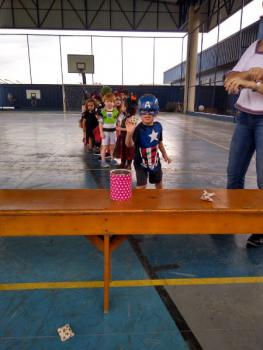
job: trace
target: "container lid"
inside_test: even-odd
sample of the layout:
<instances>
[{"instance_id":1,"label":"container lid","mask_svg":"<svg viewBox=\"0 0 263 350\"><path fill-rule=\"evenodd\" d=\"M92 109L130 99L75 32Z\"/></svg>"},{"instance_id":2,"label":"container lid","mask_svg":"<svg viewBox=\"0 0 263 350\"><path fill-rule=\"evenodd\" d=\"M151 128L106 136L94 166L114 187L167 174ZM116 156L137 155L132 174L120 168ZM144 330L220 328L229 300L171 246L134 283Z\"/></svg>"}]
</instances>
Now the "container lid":
<instances>
[{"instance_id":1,"label":"container lid","mask_svg":"<svg viewBox=\"0 0 263 350\"><path fill-rule=\"evenodd\" d=\"M123 169L115 169L110 171L110 175L129 175L131 174L131 170Z\"/></svg>"}]
</instances>

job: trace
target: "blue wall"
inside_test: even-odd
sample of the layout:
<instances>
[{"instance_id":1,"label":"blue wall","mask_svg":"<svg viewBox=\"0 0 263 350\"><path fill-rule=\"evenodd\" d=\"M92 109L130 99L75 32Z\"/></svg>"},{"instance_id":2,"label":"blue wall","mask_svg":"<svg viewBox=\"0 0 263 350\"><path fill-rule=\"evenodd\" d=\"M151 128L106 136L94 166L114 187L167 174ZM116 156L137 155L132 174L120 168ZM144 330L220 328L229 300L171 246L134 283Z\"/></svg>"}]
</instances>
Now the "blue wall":
<instances>
[{"instance_id":1,"label":"blue wall","mask_svg":"<svg viewBox=\"0 0 263 350\"><path fill-rule=\"evenodd\" d=\"M17 109L26 110L24 109L39 110L63 110L62 91L61 85L43 85L39 84L29 85L8 84L4 85L0 85L0 106L13 106ZM176 86L135 86L131 85L121 87L122 89L126 89L130 92L132 92L139 96L145 93L153 93L159 100L160 108L164 110L166 103L172 101L181 101L183 97L183 88ZM94 91L100 91L101 86L86 85L85 87L80 85L65 85L65 89L67 110L75 110L80 111L84 93L84 90L90 93ZM31 100L26 100L26 90L41 90L41 99L36 101L36 106L31 106ZM10 102L8 98L8 94L14 97L16 101ZM121 86L111 86L113 90L119 90Z\"/></svg>"},{"instance_id":2,"label":"blue wall","mask_svg":"<svg viewBox=\"0 0 263 350\"><path fill-rule=\"evenodd\" d=\"M63 110L62 95L62 89L61 85L16 85L9 84L5 85L0 85L0 106L14 106L18 110ZM224 114L227 110L234 111L234 104L237 96L228 95L223 86L196 86L196 101L195 106L197 111L198 105L203 105L207 108L215 108L216 113ZM166 102L179 102L183 103L184 87L176 86L137 86L132 85L121 87L139 96L145 93L152 93L159 99L160 109L165 110ZM78 85L66 85L65 87L67 106L67 110L72 111L80 111L82 100L83 102L84 91L90 93L96 91L100 91L101 86L86 85L85 87ZM41 100L37 100L37 105L32 107L31 101L26 99L26 89L33 90L41 90ZM8 99L8 94L15 96L15 101L11 103ZM118 90L121 86L111 86L113 90Z\"/></svg>"},{"instance_id":3,"label":"blue wall","mask_svg":"<svg viewBox=\"0 0 263 350\"><path fill-rule=\"evenodd\" d=\"M228 94L225 90L223 86L197 86L196 89L196 94L195 109L198 110L198 106L203 105L207 108L215 108L217 113L221 114L225 113L228 107Z\"/></svg>"},{"instance_id":4,"label":"blue wall","mask_svg":"<svg viewBox=\"0 0 263 350\"><path fill-rule=\"evenodd\" d=\"M183 89L179 86L166 86L138 85L127 85L122 87L115 85L110 85L113 91L121 89L125 89L136 94L138 97L146 93L152 93L158 98L161 111L164 110L167 102L175 102L179 101L183 99ZM84 90L89 93L96 91L100 92L101 86L86 85L85 87L77 85L66 85L65 88L67 104L67 110L80 110L80 106L83 99Z\"/></svg>"},{"instance_id":5,"label":"blue wall","mask_svg":"<svg viewBox=\"0 0 263 350\"><path fill-rule=\"evenodd\" d=\"M235 114L236 112L235 104L238 97L238 95L229 95L226 91L223 86L196 86L195 110L198 111L198 106L203 105L206 109L210 109L214 110L214 113L223 114ZM181 90L179 95L180 99L175 101L183 103L183 90Z\"/></svg>"},{"instance_id":6,"label":"blue wall","mask_svg":"<svg viewBox=\"0 0 263 350\"><path fill-rule=\"evenodd\" d=\"M41 110L63 110L62 95L62 90L61 85L55 85L33 84L34 85L27 84L23 85L15 84L0 85L0 106L13 106L17 109L26 110L24 109ZM31 106L31 100L26 99L26 90L40 90L41 94L41 99L36 101L36 106ZM8 100L8 95L13 95L13 101Z\"/></svg>"}]
</instances>

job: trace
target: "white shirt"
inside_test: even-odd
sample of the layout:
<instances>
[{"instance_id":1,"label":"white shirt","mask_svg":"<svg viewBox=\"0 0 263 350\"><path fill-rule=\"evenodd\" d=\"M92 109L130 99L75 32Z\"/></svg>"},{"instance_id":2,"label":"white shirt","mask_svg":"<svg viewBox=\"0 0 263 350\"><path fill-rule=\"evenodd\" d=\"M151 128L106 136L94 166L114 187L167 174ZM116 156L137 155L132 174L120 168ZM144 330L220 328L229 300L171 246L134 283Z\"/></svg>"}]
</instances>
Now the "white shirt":
<instances>
[{"instance_id":1,"label":"white shirt","mask_svg":"<svg viewBox=\"0 0 263 350\"><path fill-rule=\"evenodd\" d=\"M257 92L250 89L245 88L241 90L240 95L237 101L236 106L239 110L252 114L259 115L263 115L263 95ZM241 72L246 71L252 68L258 67L263 68L263 52L258 52L258 47L261 40L257 40L250 45L241 57L238 62L232 70L232 72Z\"/></svg>"}]
</instances>

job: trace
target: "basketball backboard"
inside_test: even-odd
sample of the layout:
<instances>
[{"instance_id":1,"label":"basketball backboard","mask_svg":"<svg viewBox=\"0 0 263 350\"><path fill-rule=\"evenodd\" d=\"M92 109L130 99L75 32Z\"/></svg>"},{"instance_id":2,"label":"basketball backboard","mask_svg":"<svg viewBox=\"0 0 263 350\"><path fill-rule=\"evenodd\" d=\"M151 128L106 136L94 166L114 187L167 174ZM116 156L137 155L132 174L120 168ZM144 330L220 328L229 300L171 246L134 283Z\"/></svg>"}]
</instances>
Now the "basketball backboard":
<instances>
[{"instance_id":1,"label":"basketball backboard","mask_svg":"<svg viewBox=\"0 0 263 350\"><path fill-rule=\"evenodd\" d=\"M34 99L41 99L41 94L40 90L26 90L26 98L31 100Z\"/></svg>"},{"instance_id":2,"label":"basketball backboard","mask_svg":"<svg viewBox=\"0 0 263 350\"><path fill-rule=\"evenodd\" d=\"M79 55L69 54L68 56L67 54L68 64L68 73L84 73L93 74L94 72L94 55Z\"/></svg>"}]
</instances>

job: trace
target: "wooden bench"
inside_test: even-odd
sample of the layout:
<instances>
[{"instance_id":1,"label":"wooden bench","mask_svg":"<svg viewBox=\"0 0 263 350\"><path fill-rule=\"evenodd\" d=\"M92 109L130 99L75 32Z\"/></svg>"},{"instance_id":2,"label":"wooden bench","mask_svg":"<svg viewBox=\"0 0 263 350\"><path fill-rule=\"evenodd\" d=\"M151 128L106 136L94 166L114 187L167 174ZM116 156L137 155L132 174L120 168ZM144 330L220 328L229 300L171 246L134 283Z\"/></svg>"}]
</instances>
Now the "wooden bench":
<instances>
[{"instance_id":1,"label":"wooden bench","mask_svg":"<svg viewBox=\"0 0 263 350\"><path fill-rule=\"evenodd\" d=\"M110 266L111 251L126 238L126 235L155 234L232 234L263 233L263 191L257 190L213 190L216 194L213 202L207 202L200 200L201 190L187 190L183 189L163 190L134 190L132 199L126 202L117 202L110 199L108 190L0 190L0 237L17 236L53 236L80 235L89 237L104 254L104 313L109 311L109 290L111 278Z\"/></svg>"}]
</instances>

